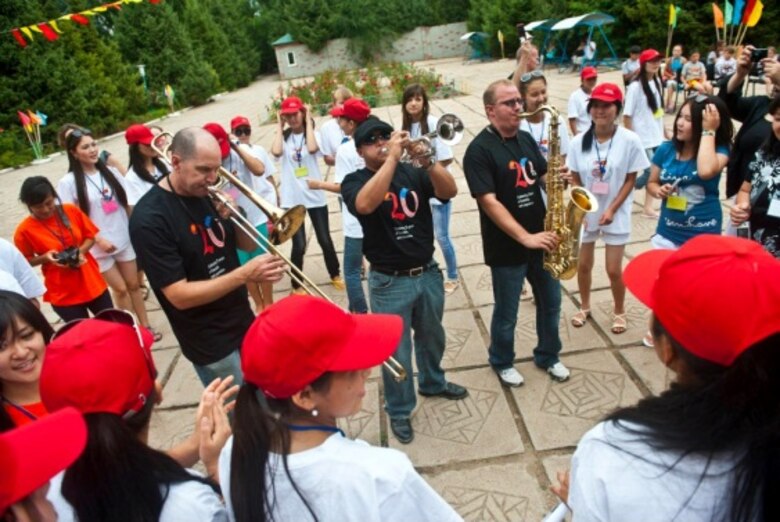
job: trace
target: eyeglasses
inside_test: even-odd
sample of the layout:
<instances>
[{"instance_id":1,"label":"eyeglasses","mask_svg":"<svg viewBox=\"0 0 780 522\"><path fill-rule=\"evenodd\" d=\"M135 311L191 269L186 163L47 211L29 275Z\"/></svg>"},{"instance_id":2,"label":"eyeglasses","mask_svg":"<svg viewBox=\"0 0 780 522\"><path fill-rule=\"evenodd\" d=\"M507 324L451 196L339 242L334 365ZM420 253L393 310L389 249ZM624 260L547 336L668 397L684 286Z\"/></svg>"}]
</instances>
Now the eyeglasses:
<instances>
[{"instance_id":1,"label":"eyeglasses","mask_svg":"<svg viewBox=\"0 0 780 522\"><path fill-rule=\"evenodd\" d=\"M251 128L249 127L239 127L233 130L233 134L237 136L243 136L241 135L250 136L251 134Z\"/></svg>"},{"instance_id":2,"label":"eyeglasses","mask_svg":"<svg viewBox=\"0 0 780 522\"><path fill-rule=\"evenodd\" d=\"M698 94L694 93L689 96L688 99L693 99L696 103L700 103L704 102L708 100L708 96L703 94Z\"/></svg>"},{"instance_id":3,"label":"eyeglasses","mask_svg":"<svg viewBox=\"0 0 780 522\"><path fill-rule=\"evenodd\" d=\"M503 105L507 107L512 108L516 106L522 106L523 102L521 98L514 98L512 99L495 102L498 104Z\"/></svg>"},{"instance_id":4,"label":"eyeglasses","mask_svg":"<svg viewBox=\"0 0 780 522\"><path fill-rule=\"evenodd\" d=\"M542 70L536 70L532 71L523 74L520 78L521 83L527 83L533 79L538 78L543 78L544 74Z\"/></svg>"},{"instance_id":5,"label":"eyeglasses","mask_svg":"<svg viewBox=\"0 0 780 522\"><path fill-rule=\"evenodd\" d=\"M386 132L381 132L373 134L365 139L363 143L372 145L376 144L380 140L384 141L388 141L392 135L390 133L385 131Z\"/></svg>"},{"instance_id":6,"label":"eyeglasses","mask_svg":"<svg viewBox=\"0 0 780 522\"><path fill-rule=\"evenodd\" d=\"M157 372L151 359L150 355L145 346L141 329L134 316L125 310L115 309L106 309L95 314L94 319L126 325L132 327L136 335L138 342L138 346L141 351L152 381L157 378ZM53 341L69 331L78 324L86 320L86 318L81 318L67 322L55 332L51 339ZM126 412L123 418L128 418L139 412L145 403L145 400L137 409L133 408Z\"/></svg>"}]
</instances>

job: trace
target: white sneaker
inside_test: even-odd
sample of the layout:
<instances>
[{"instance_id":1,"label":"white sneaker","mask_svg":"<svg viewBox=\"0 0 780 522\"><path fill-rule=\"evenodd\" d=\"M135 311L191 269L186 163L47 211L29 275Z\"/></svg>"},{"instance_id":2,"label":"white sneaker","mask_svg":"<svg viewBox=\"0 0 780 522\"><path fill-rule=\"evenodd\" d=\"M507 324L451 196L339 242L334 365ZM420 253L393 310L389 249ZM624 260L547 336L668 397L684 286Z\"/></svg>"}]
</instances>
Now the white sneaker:
<instances>
[{"instance_id":1,"label":"white sneaker","mask_svg":"<svg viewBox=\"0 0 780 522\"><path fill-rule=\"evenodd\" d=\"M562 382L568 380L570 376L570 371L560 362L558 362L551 366L552 367L547 368L547 372L551 377L554 381Z\"/></svg>"},{"instance_id":2,"label":"white sneaker","mask_svg":"<svg viewBox=\"0 0 780 522\"><path fill-rule=\"evenodd\" d=\"M524 378L515 368L511 367L509 368L497 371L497 373L502 385L510 387L518 387L524 384Z\"/></svg>"}]
</instances>

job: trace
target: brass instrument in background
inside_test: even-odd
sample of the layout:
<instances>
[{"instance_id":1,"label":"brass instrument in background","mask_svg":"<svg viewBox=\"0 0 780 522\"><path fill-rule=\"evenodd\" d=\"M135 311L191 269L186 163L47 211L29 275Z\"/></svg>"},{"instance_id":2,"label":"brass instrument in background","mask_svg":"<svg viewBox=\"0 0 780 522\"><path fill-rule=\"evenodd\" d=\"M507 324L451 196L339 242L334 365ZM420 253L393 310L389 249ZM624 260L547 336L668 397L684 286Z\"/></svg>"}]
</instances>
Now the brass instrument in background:
<instances>
[{"instance_id":1,"label":"brass instrument in background","mask_svg":"<svg viewBox=\"0 0 780 522\"><path fill-rule=\"evenodd\" d=\"M220 181L214 186L208 188L210 197L214 200L228 208L231 215L230 220L234 225L252 239L257 246L282 259L288 266L287 275L310 295L315 295L333 303L332 299L284 255L276 245L289 239L303 225L305 214L305 208L301 205L291 208L286 212L273 206L258 195L224 168L220 167L219 172ZM275 228L281 226L282 232L277 238L277 242L260 234L255 228L225 194L220 191L219 187L223 187L228 182L232 184L263 211L273 223ZM394 358L390 357L383 365L397 382L407 379L407 373L403 366ZM169 167L172 172L172 166L168 157L168 151L170 144L162 151L152 143L151 147ZM170 133L164 133L159 136L167 135L171 137Z\"/></svg>"},{"instance_id":2,"label":"brass instrument in background","mask_svg":"<svg viewBox=\"0 0 780 522\"><path fill-rule=\"evenodd\" d=\"M564 280L570 279L577 273L577 269L583 220L586 214L598 210L598 202L593 194L583 187L572 187L568 205L564 206L565 183L561 178L558 170L561 164L559 128L559 111L551 105L543 105L534 111L521 113L520 118L528 118L542 112L547 112L550 116L550 124L546 187L548 199L544 227L544 231L555 232L559 241L555 250L544 253L544 267L555 279Z\"/></svg>"},{"instance_id":3,"label":"brass instrument in background","mask_svg":"<svg viewBox=\"0 0 780 522\"><path fill-rule=\"evenodd\" d=\"M418 168L426 166L436 159L436 150L433 144L433 140L437 138L443 143L450 146L455 145L461 141L464 133L464 124L458 116L448 113L441 116L437 123L436 130L428 133L417 138L411 139L405 148L400 161L405 163L409 163L413 166Z\"/></svg>"}]
</instances>

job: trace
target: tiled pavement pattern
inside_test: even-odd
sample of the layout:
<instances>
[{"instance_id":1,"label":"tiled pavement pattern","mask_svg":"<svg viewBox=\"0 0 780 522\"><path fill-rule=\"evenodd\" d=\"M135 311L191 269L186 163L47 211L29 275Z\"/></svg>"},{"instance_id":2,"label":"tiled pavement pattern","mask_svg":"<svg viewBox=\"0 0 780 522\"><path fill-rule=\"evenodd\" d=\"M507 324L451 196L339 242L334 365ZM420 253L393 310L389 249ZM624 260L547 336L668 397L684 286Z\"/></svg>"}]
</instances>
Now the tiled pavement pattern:
<instances>
[{"instance_id":1,"label":"tiled pavement pattern","mask_svg":"<svg viewBox=\"0 0 780 522\"><path fill-rule=\"evenodd\" d=\"M404 450L432 485L469 521L510 521L537 520L557 502L548 489L556 470L565 469L580 436L613 408L633 403L646 394L662 392L672 377L640 341L647 324L648 310L628 295L628 330L622 335L611 334L611 297L603 267L603 247L598 248L594 273L593 316L584 327L575 329L568 320L578 307L577 280L563 282L564 299L560 329L563 344L562 361L573 371L569 382L554 383L532 364L530 357L535 341L533 304L527 296L521 306L516 337L518 368L527 379L523 388L504 390L485 361L493 299L489 272L483 263L476 204L469 194L460 163L470 139L486 125L481 103L482 90L492 80L508 75L513 65L507 60L484 64L465 64L458 59L424 63L455 82L466 95L433 102L433 114L456 113L464 120L467 130L463 141L454 148L456 160L452 170L461 192L454 200L451 233L457 253L462 286L446 300L445 325L448 347L443 361L450 379L469 388L471 397L461 402L420 398L412 421L417 435L412 445L401 446L389 432L387 419L382 411L382 386L377 370L373 372L362 411L342 423L349 436ZM153 417L151 444L164 448L186 436L193 428L195 407L202 388L190 364L180 353L167 321L152 297L149 302L152 323L166 334L155 347L154 354L164 386L164 400ZM267 117L265 106L278 84L278 77L264 77L243 90L218 96L213 103L161 120L167 131L215 120L226 125L235 114L246 114L255 123ZM55 182L66 172L67 162L61 154L50 163L0 173L1 235L8 239L27 210L17 201L21 180L33 174L47 175ZM310 242L304 271L343 307L347 297L326 284L328 279L316 241ZM625 259L647 250L656 222L641 217L636 203L632 235ZM578 85L578 76L549 71L550 102L565 111L568 96ZM329 195L331 230L338 252L344 249L336 197ZM126 161L126 148L122 135L102 140L102 146ZM256 127L252 140L270 148L275 126ZM397 126L401 122L399 105L376 110L379 116ZM619 72L604 72L600 79L620 83ZM277 298L289 293L289 281L276 286ZM315 237L309 225L308 238ZM53 113L51 124L59 123ZM289 242L282 250L289 254Z\"/></svg>"}]
</instances>

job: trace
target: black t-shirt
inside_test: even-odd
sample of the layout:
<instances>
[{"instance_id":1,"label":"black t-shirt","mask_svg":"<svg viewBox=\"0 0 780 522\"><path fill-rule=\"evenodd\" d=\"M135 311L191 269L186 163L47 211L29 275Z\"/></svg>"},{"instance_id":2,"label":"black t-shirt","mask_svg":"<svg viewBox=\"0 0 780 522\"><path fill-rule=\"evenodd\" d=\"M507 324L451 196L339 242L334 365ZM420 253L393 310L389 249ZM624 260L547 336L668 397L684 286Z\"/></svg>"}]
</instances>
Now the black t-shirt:
<instances>
[{"instance_id":1,"label":"black t-shirt","mask_svg":"<svg viewBox=\"0 0 780 522\"><path fill-rule=\"evenodd\" d=\"M355 205L358 193L374 174L370 169L364 168L346 176L341 184L341 193L348 210L358 218L364 232L363 251L369 262L375 265L400 270L422 266L431 261L434 250L434 239L432 215L429 202L430 197L435 197L433 185L427 172L404 163L399 163L385 199L375 211L368 215L362 215L357 212Z\"/></svg>"},{"instance_id":2,"label":"black t-shirt","mask_svg":"<svg viewBox=\"0 0 780 522\"><path fill-rule=\"evenodd\" d=\"M727 167L726 186L726 196L731 197L738 192L748 172L748 165L754 158L756 152L765 141L772 131L770 122L765 119L771 99L765 96L742 97L742 85L733 92L728 94L726 86L731 76L722 80L719 96L725 101L732 117L743 124L734 139L734 145L731 150Z\"/></svg>"},{"instance_id":3,"label":"black t-shirt","mask_svg":"<svg viewBox=\"0 0 780 522\"><path fill-rule=\"evenodd\" d=\"M517 136L504 140L493 127L487 127L474 138L466 150L463 162L464 171L472 196L476 197L483 194L494 193L498 201L505 206L517 222L530 233L543 232L545 211L539 179L547 170L547 164L532 136L524 131L518 131ZM479 206L485 263L490 266L507 266L527 263L529 255L542 255L542 250L529 250L502 231Z\"/></svg>"},{"instance_id":4,"label":"black t-shirt","mask_svg":"<svg viewBox=\"0 0 780 522\"><path fill-rule=\"evenodd\" d=\"M211 303L184 310L177 309L167 300L161 289L183 279L194 281L213 279L239 267L234 229L230 222L221 220L208 200L204 198L180 197L157 186L153 186L134 208L130 221L130 234L140 267L144 270L151 286L172 327L186 358L197 365L206 365L222 359L241 346L242 340L254 317L249 305L246 287L242 286Z\"/></svg>"}]
</instances>

